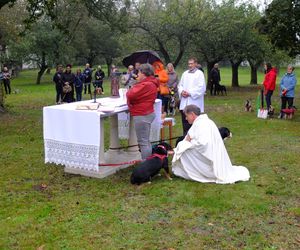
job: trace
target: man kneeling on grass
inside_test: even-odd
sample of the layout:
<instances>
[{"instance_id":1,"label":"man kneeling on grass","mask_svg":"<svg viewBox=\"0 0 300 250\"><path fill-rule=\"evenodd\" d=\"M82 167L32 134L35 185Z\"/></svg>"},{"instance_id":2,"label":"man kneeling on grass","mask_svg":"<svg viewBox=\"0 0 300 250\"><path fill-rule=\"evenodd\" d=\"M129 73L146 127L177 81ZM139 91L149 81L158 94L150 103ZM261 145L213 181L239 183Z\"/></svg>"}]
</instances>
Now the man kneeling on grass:
<instances>
[{"instance_id":1,"label":"man kneeling on grass","mask_svg":"<svg viewBox=\"0 0 300 250\"><path fill-rule=\"evenodd\" d=\"M184 112L187 120L192 126L189 130L184 140L180 142L174 150L174 156L172 162L172 170L175 175L186 179L201 182L213 182L223 184L234 183L238 181L248 181L250 177L248 169L242 166L232 166L232 165L223 141L221 137L218 129L214 122L208 118L207 114L201 114L200 108L194 105L189 105L185 107Z\"/></svg>"}]
</instances>

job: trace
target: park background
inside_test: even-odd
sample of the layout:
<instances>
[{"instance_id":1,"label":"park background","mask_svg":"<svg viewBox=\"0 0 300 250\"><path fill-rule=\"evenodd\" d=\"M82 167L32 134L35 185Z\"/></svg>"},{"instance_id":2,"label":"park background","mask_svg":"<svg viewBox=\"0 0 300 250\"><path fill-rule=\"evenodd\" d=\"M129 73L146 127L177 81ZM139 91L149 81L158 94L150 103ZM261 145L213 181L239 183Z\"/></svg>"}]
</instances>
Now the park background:
<instances>
[{"instance_id":1,"label":"park background","mask_svg":"<svg viewBox=\"0 0 300 250\"><path fill-rule=\"evenodd\" d=\"M0 122L0 249L192 249L300 249L299 228L300 221L299 196L299 168L300 138L299 125L300 117L297 112L292 120L268 119L256 119L256 112L244 112L245 100L250 99L254 108L263 77L263 62L270 62L279 69L276 89L272 98L277 116L280 108L279 88L278 84L288 63L296 64L300 46L295 36L299 30L299 5L297 1L275 0L262 9L250 2L242 4L237 1L226 1L217 4L213 1L172 0L168 1L134 1L129 7L122 1L102 0L98 1L84 0L41 1L35 6L33 1L0 1L0 24L1 66L6 65L13 70L12 95L3 95L2 87ZM155 178L152 184L138 189L129 183L132 166L104 179L95 179L63 173L63 166L44 164L43 125L42 107L55 104L55 89L52 78L56 64L72 63L75 69L89 62L95 67L100 64L107 71L113 62L123 71L121 61L123 57L138 49L152 49L158 52L165 63L173 62L179 75L186 69L187 58L192 55L197 57L207 73L214 62L220 62L222 83L227 87L228 95L212 96L207 94L205 98L205 112L220 126L227 126L233 133L233 138L225 142L233 164L247 166L251 175L250 181L230 185L203 184L175 178L171 182L162 177ZM177 113L173 136L181 134L180 118ZM109 96L110 82L107 78L104 84L105 96ZM299 107L300 90L296 87L295 105ZM22 70L24 65L38 69ZM7 5L15 2L11 9Z\"/></svg>"}]
</instances>

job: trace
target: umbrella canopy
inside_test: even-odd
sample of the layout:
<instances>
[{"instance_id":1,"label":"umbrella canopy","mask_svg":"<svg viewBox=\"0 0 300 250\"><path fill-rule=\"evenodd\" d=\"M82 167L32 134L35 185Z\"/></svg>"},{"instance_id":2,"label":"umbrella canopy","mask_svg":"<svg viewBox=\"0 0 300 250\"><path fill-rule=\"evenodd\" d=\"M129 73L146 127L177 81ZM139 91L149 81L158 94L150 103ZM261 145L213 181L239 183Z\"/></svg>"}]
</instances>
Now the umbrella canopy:
<instances>
[{"instance_id":1,"label":"umbrella canopy","mask_svg":"<svg viewBox=\"0 0 300 250\"><path fill-rule=\"evenodd\" d=\"M161 63L161 60L157 52L150 50L140 50L142 51L137 51L125 57L122 61L123 65L126 67L130 66L128 65L133 65L133 67L135 63L138 62L142 64L144 63L148 63L152 64L156 61L160 61Z\"/></svg>"}]
</instances>

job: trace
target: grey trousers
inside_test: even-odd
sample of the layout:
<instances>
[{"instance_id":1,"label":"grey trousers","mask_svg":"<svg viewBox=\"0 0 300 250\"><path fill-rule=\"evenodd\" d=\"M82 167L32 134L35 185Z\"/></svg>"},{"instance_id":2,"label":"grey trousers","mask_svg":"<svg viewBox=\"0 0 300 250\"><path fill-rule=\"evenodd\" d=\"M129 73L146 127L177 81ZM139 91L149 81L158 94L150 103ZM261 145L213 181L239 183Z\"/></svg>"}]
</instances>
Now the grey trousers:
<instances>
[{"instance_id":1,"label":"grey trousers","mask_svg":"<svg viewBox=\"0 0 300 250\"><path fill-rule=\"evenodd\" d=\"M150 156L152 153L152 146L150 140L150 134L151 124L152 122L155 118L155 113L151 113L151 114L143 116L133 116L133 120L135 128L137 139L141 152L141 156L143 160Z\"/></svg>"}]
</instances>

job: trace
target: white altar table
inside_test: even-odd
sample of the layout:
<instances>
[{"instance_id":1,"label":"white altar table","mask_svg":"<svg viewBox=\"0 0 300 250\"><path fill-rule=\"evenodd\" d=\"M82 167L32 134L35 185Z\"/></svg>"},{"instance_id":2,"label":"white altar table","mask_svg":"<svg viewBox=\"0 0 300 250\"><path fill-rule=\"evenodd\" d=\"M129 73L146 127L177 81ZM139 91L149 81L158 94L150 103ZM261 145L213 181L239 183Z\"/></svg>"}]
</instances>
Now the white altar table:
<instances>
[{"instance_id":1,"label":"white altar table","mask_svg":"<svg viewBox=\"0 0 300 250\"><path fill-rule=\"evenodd\" d=\"M132 146L137 144L134 127L128 112L128 107L124 98L107 97L96 99L97 103L101 103L98 110L77 110L78 107L93 105L93 100L43 107L43 127L44 139L45 163L51 163L60 164L65 166L65 172L100 178L102 178L114 173L120 169L129 166L130 164L118 164L135 160L139 160L141 157L137 146ZM161 124L161 101L157 99L154 106L156 115L156 119L153 121L151 129L151 141L157 141L160 137L159 133ZM104 152L104 118L109 116L110 122L110 135L109 150ZM120 148L119 138L127 138L129 148L125 151ZM100 110L106 110L113 107L113 111L109 112L103 112ZM113 166L105 166L105 164L116 164Z\"/></svg>"}]
</instances>

